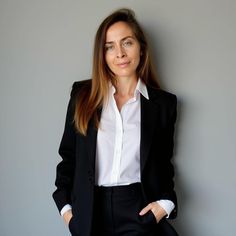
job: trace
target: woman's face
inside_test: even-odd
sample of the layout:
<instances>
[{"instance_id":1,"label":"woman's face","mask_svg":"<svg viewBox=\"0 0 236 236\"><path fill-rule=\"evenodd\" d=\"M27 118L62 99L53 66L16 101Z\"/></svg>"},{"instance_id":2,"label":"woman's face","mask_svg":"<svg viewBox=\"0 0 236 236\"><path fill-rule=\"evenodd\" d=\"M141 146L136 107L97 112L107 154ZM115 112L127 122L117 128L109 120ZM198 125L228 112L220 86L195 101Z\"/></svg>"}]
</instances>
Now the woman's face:
<instances>
[{"instance_id":1,"label":"woman's face","mask_svg":"<svg viewBox=\"0 0 236 236\"><path fill-rule=\"evenodd\" d=\"M139 64L140 60L140 45L133 32L129 25L124 22L120 21L120 22L115 23L109 27L106 34L105 51L105 59L107 64L111 71L115 74L116 78L126 77L127 78L136 78L136 70Z\"/></svg>"}]
</instances>

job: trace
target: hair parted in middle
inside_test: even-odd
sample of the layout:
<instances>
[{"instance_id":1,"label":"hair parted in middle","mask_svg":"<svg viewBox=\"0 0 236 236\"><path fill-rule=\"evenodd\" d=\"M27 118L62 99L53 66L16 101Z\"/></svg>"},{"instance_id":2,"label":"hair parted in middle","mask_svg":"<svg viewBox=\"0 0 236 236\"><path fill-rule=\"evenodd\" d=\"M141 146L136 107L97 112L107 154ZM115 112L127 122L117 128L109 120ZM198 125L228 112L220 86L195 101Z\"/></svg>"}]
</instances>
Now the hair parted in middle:
<instances>
[{"instance_id":1,"label":"hair parted in middle","mask_svg":"<svg viewBox=\"0 0 236 236\"><path fill-rule=\"evenodd\" d=\"M123 8L117 10L104 19L100 25L95 36L93 56L92 81L91 86L85 87L77 99L75 106L74 120L77 131L86 136L89 121L93 118L98 129L99 123L98 109L102 107L103 103L107 100L109 88L109 83L116 84L116 80L115 76L112 72L107 65L105 58L105 52L106 34L109 27L116 23L121 21L126 23L132 30L136 38L140 45L141 55L139 64L137 68L137 78L139 78L147 85L152 87L159 88L159 83L157 82L157 78L152 62L150 54L149 49L148 43L144 33L140 25L135 18L135 14L131 9Z\"/></svg>"}]
</instances>

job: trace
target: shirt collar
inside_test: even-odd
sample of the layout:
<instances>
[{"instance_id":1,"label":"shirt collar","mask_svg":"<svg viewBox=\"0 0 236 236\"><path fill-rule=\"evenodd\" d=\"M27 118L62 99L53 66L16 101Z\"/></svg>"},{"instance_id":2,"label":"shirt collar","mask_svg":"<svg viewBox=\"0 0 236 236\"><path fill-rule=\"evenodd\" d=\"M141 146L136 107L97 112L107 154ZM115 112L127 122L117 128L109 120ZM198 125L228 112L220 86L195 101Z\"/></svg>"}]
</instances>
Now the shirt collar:
<instances>
[{"instance_id":1,"label":"shirt collar","mask_svg":"<svg viewBox=\"0 0 236 236\"><path fill-rule=\"evenodd\" d=\"M139 79L135 90L140 92L145 98L149 100L149 98L147 88L145 84L144 84L140 78Z\"/></svg>"},{"instance_id":2,"label":"shirt collar","mask_svg":"<svg viewBox=\"0 0 236 236\"><path fill-rule=\"evenodd\" d=\"M138 82L135 89L135 97L137 94L137 92L141 93L148 101L149 99L149 97L146 85L144 84L140 78L139 77ZM114 94L115 92L116 91L114 86L110 83L111 93Z\"/></svg>"}]
</instances>

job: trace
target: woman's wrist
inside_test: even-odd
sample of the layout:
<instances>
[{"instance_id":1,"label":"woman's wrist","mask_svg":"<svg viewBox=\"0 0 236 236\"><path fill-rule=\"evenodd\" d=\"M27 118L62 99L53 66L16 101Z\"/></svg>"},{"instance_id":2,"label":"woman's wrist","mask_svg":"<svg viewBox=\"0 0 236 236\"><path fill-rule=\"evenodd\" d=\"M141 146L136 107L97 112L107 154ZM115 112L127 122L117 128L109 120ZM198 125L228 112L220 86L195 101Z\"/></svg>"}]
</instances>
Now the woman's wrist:
<instances>
[{"instance_id":1,"label":"woman's wrist","mask_svg":"<svg viewBox=\"0 0 236 236\"><path fill-rule=\"evenodd\" d=\"M72 210L71 209L67 211L63 214L64 223L65 221L66 225L69 225L69 223L73 215L72 214Z\"/></svg>"}]
</instances>

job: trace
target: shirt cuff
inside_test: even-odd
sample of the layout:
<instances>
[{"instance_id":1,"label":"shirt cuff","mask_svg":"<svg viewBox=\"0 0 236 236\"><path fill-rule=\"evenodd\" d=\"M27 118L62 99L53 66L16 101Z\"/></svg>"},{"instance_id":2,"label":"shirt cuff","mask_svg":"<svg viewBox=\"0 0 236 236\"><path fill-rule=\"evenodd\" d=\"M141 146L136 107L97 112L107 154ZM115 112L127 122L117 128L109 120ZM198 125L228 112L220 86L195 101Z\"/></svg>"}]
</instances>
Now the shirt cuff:
<instances>
[{"instance_id":1,"label":"shirt cuff","mask_svg":"<svg viewBox=\"0 0 236 236\"><path fill-rule=\"evenodd\" d=\"M72 206L70 204L66 204L62 209L60 212L61 216L63 216L66 211L67 213L67 211L72 209Z\"/></svg>"},{"instance_id":2,"label":"shirt cuff","mask_svg":"<svg viewBox=\"0 0 236 236\"><path fill-rule=\"evenodd\" d=\"M166 218L169 218L169 216L174 208L175 208L175 205L172 201L168 200L158 200L157 203L165 210L167 214Z\"/></svg>"}]
</instances>

